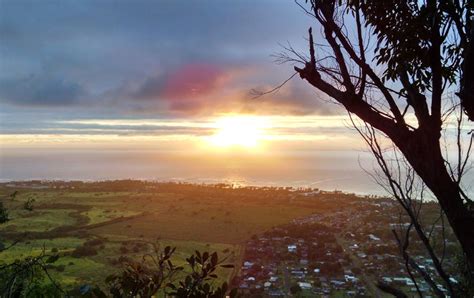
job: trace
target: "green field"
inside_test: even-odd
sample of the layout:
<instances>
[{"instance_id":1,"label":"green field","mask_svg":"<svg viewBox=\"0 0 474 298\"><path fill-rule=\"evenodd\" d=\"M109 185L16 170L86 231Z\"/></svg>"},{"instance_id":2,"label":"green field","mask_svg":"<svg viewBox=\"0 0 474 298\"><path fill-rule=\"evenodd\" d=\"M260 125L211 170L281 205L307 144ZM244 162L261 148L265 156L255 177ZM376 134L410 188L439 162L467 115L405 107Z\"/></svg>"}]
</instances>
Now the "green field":
<instances>
[{"instance_id":1,"label":"green field","mask_svg":"<svg viewBox=\"0 0 474 298\"><path fill-rule=\"evenodd\" d=\"M0 226L0 235L7 244L20 240L14 247L1 253L3 262L8 262L45 251L57 250L61 257L53 266L51 272L64 286L70 287L88 283L101 285L107 275L119 271L122 265L117 260L122 256L138 259L151 250L148 245L137 246L137 243L153 242L164 246L169 245L177 247L174 261L178 264L195 251L216 251L221 256L229 256L229 262L240 263L243 243L253 235L275 226L287 223L293 219L317 212L324 212L325 206L316 205L311 199L303 197L296 198L288 191L280 189L258 190L233 189L220 187L166 184L150 187L142 185L118 186L114 183L94 183L73 187L65 183L61 188L53 184L41 189L25 186L19 189L15 186L3 184L0 189L0 195L9 212L10 221ZM96 246L97 255L77 258L71 255L76 248L91 239L99 239L102 243ZM229 279L233 273L229 268L218 273L222 279ZM34 199L33 211L24 210L23 205L29 199ZM18 189L18 195L12 200L8 195Z\"/></svg>"}]
</instances>

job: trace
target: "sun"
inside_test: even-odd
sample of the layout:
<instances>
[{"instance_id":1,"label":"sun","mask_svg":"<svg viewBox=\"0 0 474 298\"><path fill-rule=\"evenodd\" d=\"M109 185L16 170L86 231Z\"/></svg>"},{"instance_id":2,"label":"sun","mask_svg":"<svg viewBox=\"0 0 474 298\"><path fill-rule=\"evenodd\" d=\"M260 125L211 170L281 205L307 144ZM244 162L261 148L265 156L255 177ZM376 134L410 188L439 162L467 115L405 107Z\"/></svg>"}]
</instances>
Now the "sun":
<instances>
[{"instance_id":1,"label":"sun","mask_svg":"<svg viewBox=\"0 0 474 298\"><path fill-rule=\"evenodd\" d=\"M262 117L250 116L226 116L216 120L215 124L216 132L209 139L211 144L218 147L241 147L250 148L257 147L263 138L265 129L267 127L266 122Z\"/></svg>"}]
</instances>

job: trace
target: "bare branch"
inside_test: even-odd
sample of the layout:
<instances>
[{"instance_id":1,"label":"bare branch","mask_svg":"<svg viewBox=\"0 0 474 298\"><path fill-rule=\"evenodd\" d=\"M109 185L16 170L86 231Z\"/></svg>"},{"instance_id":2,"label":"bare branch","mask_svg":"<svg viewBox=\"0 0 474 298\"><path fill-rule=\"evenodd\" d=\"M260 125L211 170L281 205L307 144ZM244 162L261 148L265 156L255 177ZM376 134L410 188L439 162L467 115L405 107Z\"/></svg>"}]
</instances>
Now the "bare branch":
<instances>
[{"instance_id":1,"label":"bare branch","mask_svg":"<svg viewBox=\"0 0 474 298\"><path fill-rule=\"evenodd\" d=\"M267 91L259 91L255 89L252 89L250 94L255 95L251 98L255 99L263 96L269 94L277 92L287 83L298 73L293 73L293 74L279 85Z\"/></svg>"}]
</instances>

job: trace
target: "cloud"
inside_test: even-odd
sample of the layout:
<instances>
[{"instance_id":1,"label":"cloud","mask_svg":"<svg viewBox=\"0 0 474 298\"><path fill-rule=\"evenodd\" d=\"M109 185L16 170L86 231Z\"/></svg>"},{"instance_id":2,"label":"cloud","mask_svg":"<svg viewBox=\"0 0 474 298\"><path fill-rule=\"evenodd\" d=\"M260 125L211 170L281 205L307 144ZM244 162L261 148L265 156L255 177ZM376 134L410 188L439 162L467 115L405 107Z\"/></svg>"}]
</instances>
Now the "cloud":
<instances>
[{"instance_id":1,"label":"cloud","mask_svg":"<svg viewBox=\"0 0 474 298\"><path fill-rule=\"evenodd\" d=\"M59 78L33 75L25 78L17 78L0 80L0 100L17 105L42 106L65 106L72 105L78 102L86 93L85 89L80 84Z\"/></svg>"},{"instance_id":2,"label":"cloud","mask_svg":"<svg viewBox=\"0 0 474 298\"><path fill-rule=\"evenodd\" d=\"M173 100L180 100L184 98L192 98L205 96L217 90L223 85L225 74L219 67L211 64L188 64L169 74L164 90L163 97Z\"/></svg>"},{"instance_id":3,"label":"cloud","mask_svg":"<svg viewBox=\"0 0 474 298\"><path fill-rule=\"evenodd\" d=\"M128 115L146 113L170 118L177 114L191 116L238 112L266 114L333 114L332 108L318 101L319 95L296 78L277 93L253 100L249 90L260 87L269 89L287 78L292 66L275 66L268 55L279 50L278 42L301 41L305 48L307 43L302 37L308 26L308 20L295 3L279 1L234 1L225 5L216 0L194 1L120 1L116 3L89 1L21 1L5 0L0 11L0 68L0 103L26 108L45 107L70 107L69 113L84 109L84 116L98 111L105 114L118 113ZM293 22L281 22L289 18Z\"/></svg>"},{"instance_id":4,"label":"cloud","mask_svg":"<svg viewBox=\"0 0 474 298\"><path fill-rule=\"evenodd\" d=\"M113 90L108 91L103 97L108 97L115 100L115 104L126 104L127 108L140 112L157 113L165 112L169 115L190 116L205 116L226 113L239 113L273 115L299 115L316 114L329 115L337 113L337 108L323 100L326 97L318 93L299 78L295 78L277 91L257 98L251 92L256 86L256 82L266 80L267 83L256 88L263 91L271 89L281 81L280 77L272 75L272 70L263 67L232 65L221 65L201 63L193 63L166 70L161 73L147 78L140 83L127 83Z\"/></svg>"},{"instance_id":5,"label":"cloud","mask_svg":"<svg viewBox=\"0 0 474 298\"><path fill-rule=\"evenodd\" d=\"M225 82L228 76L222 67L213 64L195 63L181 66L166 73L150 77L134 91L126 95L133 100L162 101L166 102L171 110L188 110L199 106L202 98L211 94L221 91L225 86Z\"/></svg>"}]
</instances>

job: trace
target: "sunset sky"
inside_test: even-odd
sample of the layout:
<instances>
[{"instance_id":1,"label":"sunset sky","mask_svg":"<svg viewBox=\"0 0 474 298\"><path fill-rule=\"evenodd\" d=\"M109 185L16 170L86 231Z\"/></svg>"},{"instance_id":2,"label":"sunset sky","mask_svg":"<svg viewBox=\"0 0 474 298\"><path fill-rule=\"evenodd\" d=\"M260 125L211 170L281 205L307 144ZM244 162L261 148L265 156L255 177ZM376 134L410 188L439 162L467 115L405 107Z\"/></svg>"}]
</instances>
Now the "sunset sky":
<instances>
[{"instance_id":1,"label":"sunset sky","mask_svg":"<svg viewBox=\"0 0 474 298\"><path fill-rule=\"evenodd\" d=\"M299 176L286 182L302 179L308 184L324 176L324 169L318 168L323 159L329 162L328 152L346 152L331 155L331 165L342 161L341 168L350 167L351 175L364 175L358 164L364 147L354 130L350 129L347 117L341 109L296 77L275 93L254 99L251 89L266 91L278 85L294 73L291 64L278 65L271 55L282 51L282 44L291 43L294 48L305 51L305 34L312 21L292 1L22 1L0 1L0 132L2 167L0 179L56 178L163 178L184 177L188 167L200 165L205 160L212 159L218 168L235 155L242 160L241 166L252 165L247 172L256 173L256 168L270 168L272 172L299 171ZM142 163L135 163L136 150L148 150L164 157L158 162L187 159L185 166L170 162L176 174L151 174L152 169L143 170ZM121 162L130 162L123 171L99 175L95 169L102 160L96 156L85 158L84 154L96 154L110 150L121 151ZM303 162L295 163L293 156L313 156L316 152L327 152L316 158L303 158ZM311 164L317 168L311 174L300 170L301 165ZM222 177L221 172L211 171L205 177ZM81 171L70 162L80 164ZM109 165L118 163L115 158ZM266 174L254 174L265 178ZM272 181L271 175L264 181Z\"/></svg>"}]
</instances>

